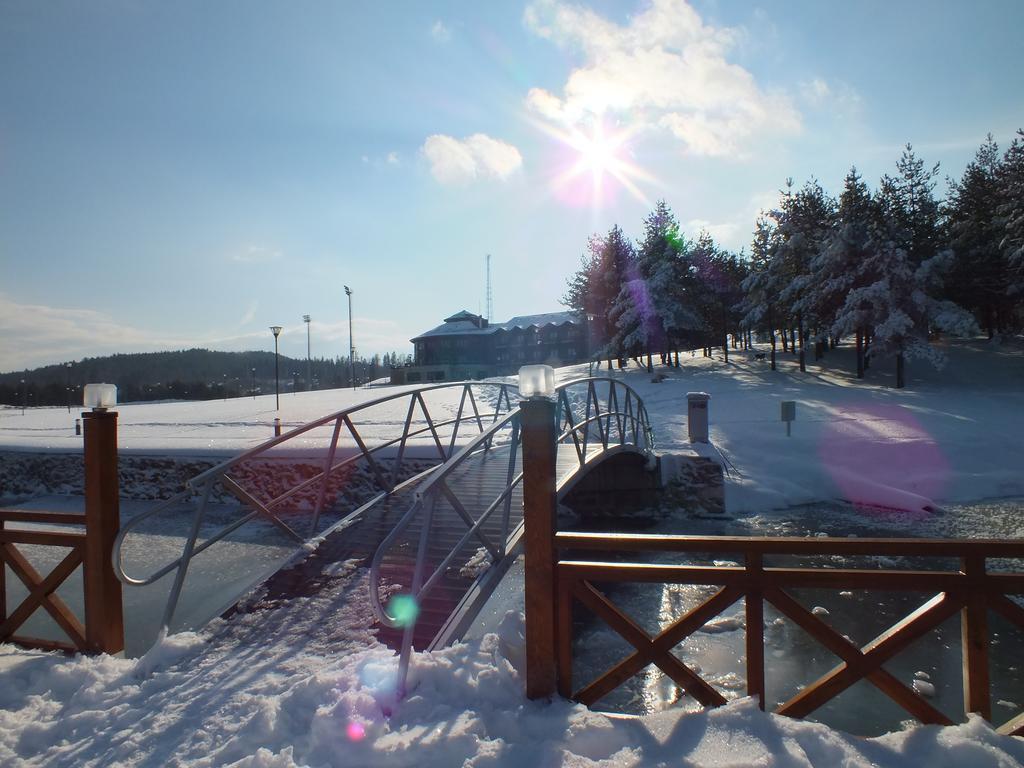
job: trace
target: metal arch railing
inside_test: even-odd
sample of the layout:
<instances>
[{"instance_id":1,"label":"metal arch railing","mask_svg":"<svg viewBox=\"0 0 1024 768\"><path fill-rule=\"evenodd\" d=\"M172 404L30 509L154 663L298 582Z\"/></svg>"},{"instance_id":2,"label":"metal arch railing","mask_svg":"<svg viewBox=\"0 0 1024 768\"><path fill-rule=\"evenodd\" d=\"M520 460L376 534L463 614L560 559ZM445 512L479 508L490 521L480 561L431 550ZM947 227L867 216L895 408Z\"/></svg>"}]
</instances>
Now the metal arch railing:
<instances>
[{"instance_id":1,"label":"metal arch railing","mask_svg":"<svg viewBox=\"0 0 1024 768\"><path fill-rule=\"evenodd\" d=\"M510 391L517 390L516 384L501 382L465 382L425 386L368 401L302 425L201 473L187 481L183 490L129 521L121 529L112 548L115 574L124 585L141 586L150 585L173 571L175 576L161 622L164 630L168 629L175 613L189 565L193 558L253 519L260 518L274 525L299 546L315 535L326 502L330 478L347 466L365 459L379 488L378 499L403 488L435 470L434 466L403 481L399 480L410 440L427 435L442 464L456 453L460 429L464 422L474 423L479 434L487 431L486 421L494 422L512 410ZM334 426L322 467L318 473L287 488L268 500L260 500L258 492L246 488L243 480L230 474L254 459L268 458L271 451L317 429ZM127 536L145 521L186 502L195 504L191 524L180 556L144 577L134 577L125 571L123 545ZM400 434L370 447L358 429L360 415L405 397L409 402ZM199 544L198 540L212 492L217 484L251 509L240 518L214 532ZM315 491L315 500L306 536L300 534L274 511L285 502L309 490ZM462 390L455 419L434 420L423 393L454 388ZM389 478L374 455L396 447L398 452ZM336 462L343 426L348 432L355 449L351 454ZM491 411L481 411L476 400L488 390L497 393ZM450 427L450 436L444 433Z\"/></svg>"},{"instance_id":2,"label":"metal arch railing","mask_svg":"<svg viewBox=\"0 0 1024 768\"><path fill-rule=\"evenodd\" d=\"M521 431L520 410L516 408L481 433L430 475L417 489L412 505L377 548L370 565L370 604L379 622L386 627L403 629L398 676L398 690L404 695L416 623L415 618L389 615L382 594L382 568L386 555L393 550L417 519L422 518L416 545L416 558L407 595L417 607L439 583L458 554L475 537L496 564L515 548L522 531L522 521L512 522L512 497L523 478L520 462ZM590 460L613 446L632 446L642 453L653 452L653 433L644 403L633 389L617 378L591 377L567 382L557 387L555 416L559 443L573 444L581 468ZM469 461L499 444L498 435L510 431L509 441L500 443L508 449L505 486L475 517L460 500L449 480ZM459 540L440 557L439 564L427 575L427 557L430 541L434 533L437 505L444 499L467 527ZM483 527L499 509L503 510L499 537L488 536ZM602 384L607 384L607 393L602 404Z\"/></svg>"}]
</instances>

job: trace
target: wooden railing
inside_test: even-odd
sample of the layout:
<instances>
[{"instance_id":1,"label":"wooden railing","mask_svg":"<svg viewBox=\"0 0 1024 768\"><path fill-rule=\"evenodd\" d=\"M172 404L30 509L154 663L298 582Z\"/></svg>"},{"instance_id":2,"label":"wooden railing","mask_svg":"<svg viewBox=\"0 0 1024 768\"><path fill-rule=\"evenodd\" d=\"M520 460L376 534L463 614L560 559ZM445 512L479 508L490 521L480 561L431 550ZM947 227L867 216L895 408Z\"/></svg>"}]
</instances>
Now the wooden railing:
<instances>
[{"instance_id":1,"label":"wooden railing","mask_svg":"<svg viewBox=\"0 0 1024 768\"><path fill-rule=\"evenodd\" d=\"M1019 629L1024 629L1024 609L1008 595L1024 595L1024 572L988 572L987 561L992 558L1024 558L1024 540L966 540L708 537L609 534L557 533L554 540L557 550L694 554L727 553L744 560L743 564L729 567L650 563L598 562L561 558L555 568L558 689L562 695L591 705L649 665L654 664L705 707L725 704L724 696L672 653L672 649L742 598L745 604L746 632L745 655L747 693L765 703L764 604L770 604L842 661L838 665L776 708L775 713L804 718L859 680L866 679L922 723L951 724L953 720L883 668L883 664L944 622L960 612L962 631L964 710L991 719L988 614L993 610ZM929 596L920 606L861 648L794 599L787 590L797 588L918 592ZM675 620L655 636L648 635L634 618L593 585L624 582L645 582L718 586L714 594ZM573 603L581 603L633 646L632 654L580 689L573 689ZM959 570L931 570L769 566L764 559L777 556L877 556L960 560ZM1003 734L1024 735L1024 713L997 729Z\"/></svg>"},{"instance_id":2,"label":"wooden railing","mask_svg":"<svg viewBox=\"0 0 1024 768\"><path fill-rule=\"evenodd\" d=\"M11 509L0 509L0 642L11 642L28 647L71 652L121 651L116 639L112 642L100 630L95 601L83 599L86 609L83 623L56 591L80 565L83 569L83 589L86 596L102 574L87 566L90 545L95 545L97 537L90 538L85 531L85 514ZM45 610L67 637L68 641L32 637L16 634L25 622L39 609ZM70 550L45 577L33 566L19 546L31 545L53 547ZM28 593L18 606L8 613L6 573L8 568L24 585ZM7 528L6 524L12 522L47 525L82 526L82 531Z\"/></svg>"},{"instance_id":3,"label":"wooden railing","mask_svg":"<svg viewBox=\"0 0 1024 768\"><path fill-rule=\"evenodd\" d=\"M117 451L117 413L103 409L83 413L84 431L84 514L18 509L0 509L0 641L49 650L119 653L124 649L124 630L121 586L114 573L112 558L113 543L119 528L118 464ZM39 608L45 610L70 641L28 637L16 633ZM36 545L70 550L44 578L36 569L18 546ZM82 569L84 623L55 592L80 565ZM29 594L8 614L6 573L8 568L22 581ZM23 523L50 528L8 528L7 523ZM82 531L66 531L52 526L82 526Z\"/></svg>"}]
</instances>

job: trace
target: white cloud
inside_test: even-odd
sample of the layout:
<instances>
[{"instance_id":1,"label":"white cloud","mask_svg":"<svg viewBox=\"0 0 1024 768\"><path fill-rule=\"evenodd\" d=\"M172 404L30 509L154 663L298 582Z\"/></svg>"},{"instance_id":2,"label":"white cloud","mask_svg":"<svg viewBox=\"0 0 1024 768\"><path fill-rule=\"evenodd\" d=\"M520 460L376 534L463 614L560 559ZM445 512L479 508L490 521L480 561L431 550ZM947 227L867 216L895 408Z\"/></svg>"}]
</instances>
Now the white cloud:
<instances>
[{"instance_id":1,"label":"white cloud","mask_svg":"<svg viewBox=\"0 0 1024 768\"><path fill-rule=\"evenodd\" d=\"M828 82L819 76L799 83L799 93L803 101L814 108L826 108L831 113L844 116L852 116L859 112L862 105L862 100L858 92L850 85L841 81Z\"/></svg>"},{"instance_id":2,"label":"white cloud","mask_svg":"<svg viewBox=\"0 0 1024 768\"><path fill-rule=\"evenodd\" d=\"M0 349L0 371L8 371L55 363L64 360L77 360L87 356L156 348L185 348L195 343L168 339L158 340L142 330L128 326L103 313L92 310L21 304L0 295L0 327L4 328L5 342Z\"/></svg>"},{"instance_id":3,"label":"white cloud","mask_svg":"<svg viewBox=\"0 0 1024 768\"><path fill-rule=\"evenodd\" d=\"M801 94L808 102L816 104L822 101L831 94L831 90L827 82L817 77L805 82L800 83L800 90Z\"/></svg>"},{"instance_id":4,"label":"white cloud","mask_svg":"<svg viewBox=\"0 0 1024 768\"><path fill-rule=\"evenodd\" d=\"M283 255L281 251L261 246L249 246L241 252L237 252L231 255L231 260L240 263L254 263L259 264L272 262L280 260Z\"/></svg>"},{"instance_id":5,"label":"white cloud","mask_svg":"<svg viewBox=\"0 0 1024 768\"><path fill-rule=\"evenodd\" d=\"M400 159L397 151L392 151L388 153L386 159L386 163L395 166L400 165Z\"/></svg>"},{"instance_id":6,"label":"white cloud","mask_svg":"<svg viewBox=\"0 0 1024 768\"><path fill-rule=\"evenodd\" d=\"M668 131L695 154L718 155L739 154L750 138L767 133L786 134L800 131L800 117L787 96L760 88L750 72L726 59L739 34L734 30L705 25L697 12L687 4L671 0L654 0L649 8L621 26L584 7L551 0L539 0L526 8L525 24L539 36L583 56L584 64L571 72L559 96L541 88L532 88L525 99L529 109L546 119L573 125L610 113L626 116L636 124Z\"/></svg>"},{"instance_id":7,"label":"white cloud","mask_svg":"<svg viewBox=\"0 0 1024 768\"><path fill-rule=\"evenodd\" d=\"M260 303L256 300L252 300L249 305L246 311L240 319L238 323L238 327L244 327L254 320Z\"/></svg>"},{"instance_id":8,"label":"white cloud","mask_svg":"<svg viewBox=\"0 0 1024 768\"><path fill-rule=\"evenodd\" d=\"M713 223L707 220L699 219L693 219L684 224L683 231L688 238L695 239L703 232L707 232L718 244L730 245L735 242L740 234L740 227L734 222Z\"/></svg>"},{"instance_id":9,"label":"white cloud","mask_svg":"<svg viewBox=\"0 0 1024 768\"><path fill-rule=\"evenodd\" d=\"M451 41L452 37L452 31L441 20L437 20L431 27L430 34L434 41L440 44L445 44Z\"/></svg>"},{"instance_id":10,"label":"white cloud","mask_svg":"<svg viewBox=\"0 0 1024 768\"><path fill-rule=\"evenodd\" d=\"M442 134L436 134L427 138L421 149L430 164L431 172L437 181L443 184L464 184L483 178L492 178L504 180L520 169L522 162L522 156L516 147L500 140L478 133L461 140Z\"/></svg>"},{"instance_id":11,"label":"white cloud","mask_svg":"<svg viewBox=\"0 0 1024 768\"><path fill-rule=\"evenodd\" d=\"M250 322L258 306L251 304L235 329L184 336L132 327L105 313L93 310L18 303L0 293L0 328L4 329L5 343L0 346L0 372L9 372L88 357L114 354L186 349L196 347L233 351L272 348L270 332L265 328L241 333L240 326ZM356 317L353 323L357 355L369 355L391 351L410 352L409 333L393 320ZM348 323L346 319L333 322L312 322L314 355L334 356L348 353ZM298 321L284 327L281 337L281 353L304 358L306 349L306 330L304 322Z\"/></svg>"}]
</instances>

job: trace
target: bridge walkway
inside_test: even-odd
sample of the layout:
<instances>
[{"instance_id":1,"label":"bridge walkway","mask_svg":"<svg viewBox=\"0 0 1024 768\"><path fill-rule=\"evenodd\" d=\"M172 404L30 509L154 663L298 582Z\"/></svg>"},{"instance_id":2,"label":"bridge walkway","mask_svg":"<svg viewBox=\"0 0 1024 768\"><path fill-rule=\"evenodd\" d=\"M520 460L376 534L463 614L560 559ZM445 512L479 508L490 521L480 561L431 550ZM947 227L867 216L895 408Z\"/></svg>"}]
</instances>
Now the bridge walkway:
<instances>
[{"instance_id":1,"label":"bridge walkway","mask_svg":"<svg viewBox=\"0 0 1024 768\"><path fill-rule=\"evenodd\" d=\"M135 518L123 527L115 546L115 571L128 586L151 584L170 573L174 576L162 624L170 629L190 560L253 519L268 523L295 541L298 558L263 582L260 600L279 601L314 594L330 577L332 564L352 562L370 567L369 602L379 622L378 638L402 651L402 684L411 650L438 647L459 639L517 554L522 530L522 467L519 408L512 405L507 383L463 383L406 390L330 415L293 430L193 478L182 493L164 502L166 508L192 505L194 513L181 556L141 578L125 573L122 546L125 538L160 507ZM648 456L653 448L647 413L640 398L622 380L591 378L563 383L556 391L557 452L556 485L561 495L608 457L624 452ZM338 491L355 466L376 483L376 496L339 520ZM232 496L240 503L238 519L213 533L203 521L211 498ZM400 481L409 464L408 449L418 439L436 449L435 465ZM385 419L366 413L376 406L389 406L392 419L397 400L407 417L388 432ZM451 390L444 417L428 395L447 389ZM341 438L347 430L353 450L341 451ZM302 459L280 450L298 444ZM365 436L374 428L379 435L375 445ZM311 555L303 553L311 539L317 540ZM317 442L317 430L331 437ZM467 441L467 426L476 430Z\"/></svg>"}]
</instances>

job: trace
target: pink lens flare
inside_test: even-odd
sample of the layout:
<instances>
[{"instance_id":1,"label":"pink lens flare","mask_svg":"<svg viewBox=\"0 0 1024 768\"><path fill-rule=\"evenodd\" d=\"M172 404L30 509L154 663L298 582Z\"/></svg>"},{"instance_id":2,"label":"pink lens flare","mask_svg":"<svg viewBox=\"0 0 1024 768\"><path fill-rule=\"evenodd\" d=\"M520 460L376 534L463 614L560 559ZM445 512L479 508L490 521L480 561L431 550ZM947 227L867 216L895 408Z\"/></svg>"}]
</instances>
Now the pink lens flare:
<instances>
[{"instance_id":1,"label":"pink lens flare","mask_svg":"<svg viewBox=\"0 0 1024 768\"><path fill-rule=\"evenodd\" d=\"M922 515L932 510L933 499L942 497L950 476L949 464L937 442L918 420L905 407L873 404L856 404L842 407L823 431L818 447L819 460L845 499L865 509L882 508L897 509Z\"/></svg>"},{"instance_id":2,"label":"pink lens flare","mask_svg":"<svg viewBox=\"0 0 1024 768\"><path fill-rule=\"evenodd\" d=\"M363 740L366 735L365 727L360 723L356 721L350 721L346 728L346 734L350 741L357 742Z\"/></svg>"}]
</instances>

